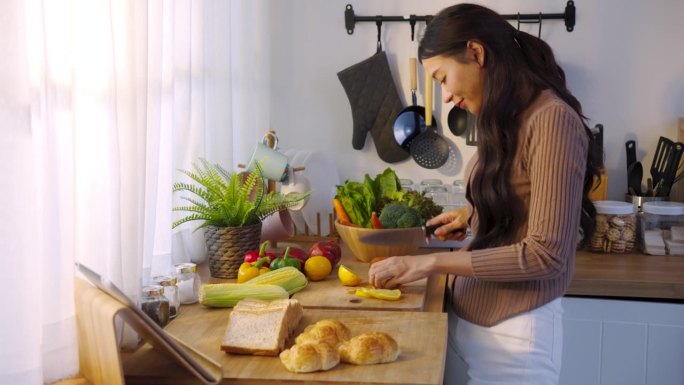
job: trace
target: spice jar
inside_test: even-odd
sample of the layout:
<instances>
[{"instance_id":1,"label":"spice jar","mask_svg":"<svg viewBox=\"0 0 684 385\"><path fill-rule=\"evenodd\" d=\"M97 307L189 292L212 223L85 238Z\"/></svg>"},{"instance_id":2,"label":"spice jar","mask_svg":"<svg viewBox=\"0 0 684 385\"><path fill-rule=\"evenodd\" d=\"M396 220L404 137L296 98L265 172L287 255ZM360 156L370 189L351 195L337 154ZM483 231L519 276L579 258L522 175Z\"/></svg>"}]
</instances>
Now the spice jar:
<instances>
[{"instance_id":1,"label":"spice jar","mask_svg":"<svg viewBox=\"0 0 684 385\"><path fill-rule=\"evenodd\" d=\"M175 270L178 281L177 283L179 294L181 304L191 304L197 302L199 299L199 291L201 283L199 277L196 272L196 264L192 263L183 263L175 265Z\"/></svg>"},{"instance_id":2,"label":"spice jar","mask_svg":"<svg viewBox=\"0 0 684 385\"><path fill-rule=\"evenodd\" d=\"M594 204L597 212L596 219L596 227L589 246L589 250L597 252L612 253L624 253L631 252L634 248L637 236L636 227L636 216L634 212L634 206L629 203L617 201L596 201Z\"/></svg>"},{"instance_id":3,"label":"spice jar","mask_svg":"<svg viewBox=\"0 0 684 385\"><path fill-rule=\"evenodd\" d=\"M169 317L172 319L176 317L178 313L180 303L180 299L177 284L177 278L172 276L166 275L161 276L155 276L152 280L154 284L159 285L163 287L163 293L165 297L169 300Z\"/></svg>"},{"instance_id":4,"label":"spice jar","mask_svg":"<svg viewBox=\"0 0 684 385\"><path fill-rule=\"evenodd\" d=\"M156 323L161 327L163 327L169 322L169 300L163 295L164 291L163 286L158 285L143 286L140 306L142 311L146 314Z\"/></svg>"}]
</instances>

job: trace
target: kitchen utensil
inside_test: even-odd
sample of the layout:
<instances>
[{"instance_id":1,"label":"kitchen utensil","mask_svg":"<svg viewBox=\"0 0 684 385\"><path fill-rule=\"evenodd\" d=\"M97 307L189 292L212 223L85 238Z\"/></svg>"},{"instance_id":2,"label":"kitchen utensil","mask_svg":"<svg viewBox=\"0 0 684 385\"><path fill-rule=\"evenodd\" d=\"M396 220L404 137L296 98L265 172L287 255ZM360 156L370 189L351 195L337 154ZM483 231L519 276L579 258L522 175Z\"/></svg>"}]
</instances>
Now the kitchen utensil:
<instances>
[{"instance_id":1,"label":"kitchen utensil","mask_svg":"<svg viewBox=\"0 0 684 385\"><path fill-rule=\"evenodd\" d=\"M425 114L425 108L417 105L416 88L417 90L416 69L416 58L409 58L410 68L410 80L412 105L404 108L401 112L395 119L393 127L393 132L396 143L401 147L407 151L410 147L410 142L426 129L424 118Z\"/></svg>"},{"instance_id":2,"label":"kitchen utensil","mask_svg":"<svg viewBox=\"0 0 684 385\"><path fill-rule=\"evenodd\" d=\"M660 186L655 193L658 196L668 196L675 179L676 175L682 156L684 152L684 144L680 142L676 142L673 147L669 154L667 161L667 165L666 170L660 184Z\"/></svg>"},{"instance_id":3,"label":"kitchen utensil","mask_svg":"<svg viewBox=\"0 0 684 385\"><path fill-rule=\"evenodd\" d=\"M451 132L456 136L460 136L464 134L468 126L468 115L467 111L455 105L451 109L448 115L448 126Z\"/></svg>"},{"instance_id":4,"label":"kitchen utensil","mask_svg":"<svg viewBox=\"0 0 684 385\"><path fill-rule=\"evenodd\" d=\"M640 161L636 161L631 166L628 171L628 184L629 188L633 189L636 194L640 196L643 195L641 186L643 175L643 167Z\"/></svg>"},{"instance_id":5,"label":"kitchen utensil","mask_svg":"<svg viewBox=\"0 0 684 385\"><path fill-rule=\"evenodd\" d=\"M295 226L291 216L291 212L288 210L281 210L265 218L262 223L260 243L268 240L272 242L277 242L295 235Z\"/></svg>"},{"instance_id":6,"label":"kitchen utensil","mask_svg":"<svg viewBox=\"0 0 684 385\"><path fill-rule=\"evenodd\" d=\"M592 128L590 130L596 145L595 149L597 153L596 156L599 162L598 166L603 169L604 165L604 157L603 134L603 124L597 124Z\"/></svg>"},{"instance_id":7,"label":"kitchen utensil","mask_svg":"<svg viewBox=\"0 0 684 385\"><path fill-rule=\"evenodd\" d=\"M654 186L660 186L661 182L664 177L668 167L667 161L670 156L670 152L674 150L674 142L662 136L659 139L650 170Z\"/></svg>"},{"instance_id":8,"label":"kitchen utensil","mask_svg":"<svg viewBox=\"0 0 684 385\"><path fill-rule=\"evenodd\" d=\"M420 238L424 240L428 237L433 235L436 229L442 226L442 224L433 225L402 229L384 229L392 231L378 231L370 232L361 236L360 239L361 243L377 245L398 245L414 241L415 234L420 234ZM456 229L451 232L451 234L463 233L469 231L466 229Z\"/></svg>"},{"instance_id":9,"label":"kitchen utensil","mask_svg":"<svg viewBox=\"0 0 684 385\"><path fill-rule=\"evenodd\" d=\"M627 175L627 186L629 191L630 187L635 189L633 190L637 191L641 190L634 188L637 182L636 180L637 176L636 173L632 178L632 171L637 160L636 155L636 143L634 140L630 140L625 143L626 153ZM641 185L641 180L639 180L637 184Z\"/></svg>"},{"instance_id":10,"label":"kitchen utensil","mask_svg":"<svg viewBox=\"0 0 684 385\"><path fill-rule=\"evenodd\" d=\"M647 190L645 194L645 196L650 197L654 196L654 194L652 178L647 178Z\"/></svg>"},{"instance_id":11,"label":"kitchen utensil","mask_svg":"<svg viewBox=\"0 0 684 385\"><path fill-rule=\"evenodd\" d=\"M355 64L341 71L337 75L344 89L349 101L352 114L353 126L352 145L354 149L359 150L364 148L368 132L370 132L379 158L388 163L393 163L405 160L410 156L409 152L398 145L393 138L393 122L403 107L395 84L393 80L386 53L382 51L363 61Z\"/></svg>"},{"instance_id":12,"label":"kitchen utensil","mask_svg":"<svg viewBox=\"0 0 684 385\"><path fill-rule=\"evenodd\" d=\"M627 169L629 169L631 165L635 163L637 161L636 154L636 143L634 140L630 140L625 143L626 151L626 155Z\"/></svg>"},{"instance_id":13,"label":"kitchen utensil","mask_svg":"<svg viewBox=\"0 0 684 385\"><path fill-rule=\"evenodd\" d=\"M255 169L257 162L258 162L261 168L262 175L267 179L281 182L287 180L288 160L286 156L274 149L269 147L264 142L258 142L252 154L249 162L247 166L247 171L251 171Z\"/></svg>"},{"instance_id":14,"label":"kitchen utensil","mask_svg":"<svg viewBox=\"0 0 684 385\"><path fill-rule=\"evenodd\" d=\"M433 80L429 73L425 71L426 92L425 97L425 118L426 130L411 141L410 148L410 152L416 163L425 168L430 169L435 169L440 167L445 164L449 156L449 146L446 140L436 132L436 124L433 124L432 113L432 90Z\"/></svg>"},{"instance_id":15,"label":"kitchen utensil","mask_svg":"<svg viewBox=\"0 0 684 385\"><path fill-rule=\"evenodd\" d=\"M294 194L302 194L307 192L312 189L309 181L307 177L300 175L294 171L293 167L288 167L288 177L286 181L281 184L280 193L285 195ZM290 211L300 211L306 204L309 198L307 198L301 201L296 205L287 209Z\"/></svg>"},{"instance_id":16,"label":"kitchen utensil","mask_svg":"<svg viewBox=\"0 0 684 385\"><path fill-rule=\"evenodd\" d=\"M476 125L474 124L469 124L467 125L466 134L466 145L472 146L476 146L477 144L477 132Z\"/></svg>"}]
</instances>

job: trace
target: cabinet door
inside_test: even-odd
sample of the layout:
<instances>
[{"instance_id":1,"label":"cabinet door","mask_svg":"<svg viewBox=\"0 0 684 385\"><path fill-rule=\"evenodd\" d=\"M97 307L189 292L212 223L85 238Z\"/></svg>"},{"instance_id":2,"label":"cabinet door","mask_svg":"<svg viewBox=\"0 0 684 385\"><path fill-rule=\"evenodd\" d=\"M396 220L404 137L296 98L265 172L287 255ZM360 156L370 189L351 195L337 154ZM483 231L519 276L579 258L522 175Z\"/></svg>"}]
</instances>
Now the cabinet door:
<instances>
[{"instance_id":1,"label":"cabinet door","mask_svg":"<svg viewBox=\"0 0 684 385\"><path fill-rule=\"evenodd\" d=\"M566 296L563 300L564 311L564 330L563 359L560 385L592 384L611 385L684 385L684 310L684 304L659 303L636 301L593 299Z\"/></svg>"}]
</instances>

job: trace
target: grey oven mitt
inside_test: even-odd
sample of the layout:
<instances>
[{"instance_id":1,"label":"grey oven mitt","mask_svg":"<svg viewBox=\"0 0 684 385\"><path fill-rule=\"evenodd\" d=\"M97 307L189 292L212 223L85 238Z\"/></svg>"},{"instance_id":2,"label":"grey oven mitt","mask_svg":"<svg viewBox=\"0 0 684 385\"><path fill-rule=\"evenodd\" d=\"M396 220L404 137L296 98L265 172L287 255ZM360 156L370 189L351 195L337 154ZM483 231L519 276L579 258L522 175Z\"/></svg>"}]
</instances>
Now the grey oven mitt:
<instances>
[{"instance_id":1,"label":"grey oven mitt","mask_svg":"<svg viewBox=\"0 0 684 385\"><path fill-rule=\"evenodd\" d=\"M396 87L393 81L386 53L382 50L371 57L340 71L337 75L347 95L351 106L353 123L352 147L358 151L364 147L367 132L370 131L379 157L384 161L390 163L398 162L406 159L411 155L396 143L393 133L393 126L395 118L403 109Z\"/></svg>"}]
</instances>

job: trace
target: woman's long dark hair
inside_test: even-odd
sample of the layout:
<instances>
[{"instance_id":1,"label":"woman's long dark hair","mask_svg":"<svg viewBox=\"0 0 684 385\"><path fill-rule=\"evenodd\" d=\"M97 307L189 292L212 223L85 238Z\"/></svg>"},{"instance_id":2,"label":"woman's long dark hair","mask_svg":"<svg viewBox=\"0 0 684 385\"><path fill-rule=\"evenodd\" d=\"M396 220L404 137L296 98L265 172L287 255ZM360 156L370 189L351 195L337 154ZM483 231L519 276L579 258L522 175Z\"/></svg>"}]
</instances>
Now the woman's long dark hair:
<instances>
[{"instance_id":1,"label":"woman's long dark hair","mask_svg":"<svg viewBox=\"0 0 684 385\"><path fill-rule=\"evenodd\" d=\"M544 41L523 31L519 31L497 13L487 8L472 4L458 4L442 10L428 24L419 47L420 60L440 55L450 57L464 63L466 43L471 40L481 43L485 49L485 59L483 68L486 73L482 107L477 120L477 148L479 160L474 169L471 184L466 196L478 213L479 224L478 231L470 246L472 250L504 245L513 243L518 230L525 218L520 200L515 194L510 181L513 158L516 152L522 115L543 89L550 89L570 106L581 118L589 139L589 147L582 199L582 217L580 222L585 242L589 240L595 225L595 208L588 196L598 174L598 164L596 144L588 127L579 102L566 87L564 70L556 63L552 50Z\"/></svg>"}]
</instances>

